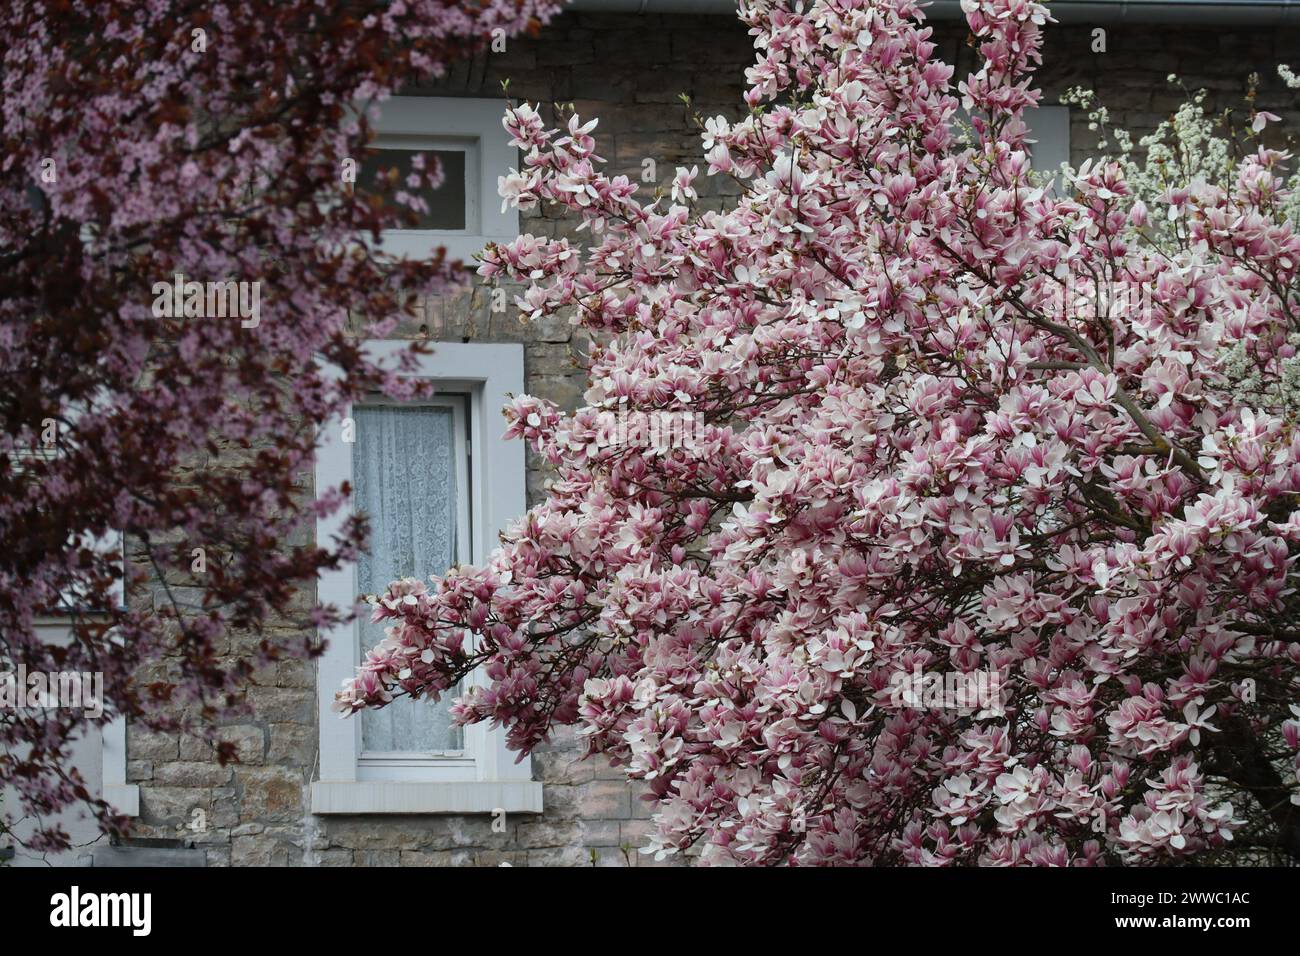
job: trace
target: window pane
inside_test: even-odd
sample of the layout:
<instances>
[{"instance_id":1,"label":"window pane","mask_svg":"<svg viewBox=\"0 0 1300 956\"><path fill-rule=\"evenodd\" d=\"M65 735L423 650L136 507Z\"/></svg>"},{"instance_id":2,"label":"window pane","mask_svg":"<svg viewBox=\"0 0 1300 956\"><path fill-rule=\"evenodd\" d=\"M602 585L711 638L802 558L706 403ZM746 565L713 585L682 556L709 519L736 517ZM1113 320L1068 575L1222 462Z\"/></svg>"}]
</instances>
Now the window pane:
<instances>
[{"instance_id":1,"label":"window pane","mask_svg":"<svg viewBox=\"0 0 1300 956\"><path fill-rule=\"evenodd\" d=\"M362 593L381 593L390 581L409 576L427 580L430 574L443 574L454 561L457 547L457 509L455 420L451 408L440 406L376 406L355 408L354 486L357 508L369 516L371 526L370 553L359 559L357 583ZM422 752L463 749L463 729L452 725L449 714L450 693L440 703L403 698L380 710L367 710L362 713L362 752ZM384 624L361 623L362 653L384 638Z\"/></svg>"},{"instance_id":2,"label":"window pane","mask_svg":"<svg viewBox=\"0 0 1300 956\"><path fill-rule=\"evenodd\" d=\"M444 183L436 190L421 189L417 192L428 204L428 213L419 216L418 223L413 229L466 230L466 152L458 150L417 149L380 145L363 161L359 179L369 188L377 182L382 172L394 167L398 169L398 186L406 189L405 182L411 171L411 159L418 151L426 155L426 164L431 165L430 158L435 156L442 165Z\"/></svg>"}]
</instances>

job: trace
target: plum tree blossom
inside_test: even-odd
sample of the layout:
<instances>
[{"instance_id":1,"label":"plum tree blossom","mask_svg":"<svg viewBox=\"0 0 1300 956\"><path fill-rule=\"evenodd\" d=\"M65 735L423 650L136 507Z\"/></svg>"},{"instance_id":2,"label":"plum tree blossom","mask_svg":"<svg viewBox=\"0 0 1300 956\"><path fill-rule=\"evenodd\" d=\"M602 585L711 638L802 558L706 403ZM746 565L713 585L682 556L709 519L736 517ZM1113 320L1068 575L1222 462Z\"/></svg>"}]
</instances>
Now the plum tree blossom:
<instances>
[{"instance_id":1,"label":"plum tree blossom","mask_svg":"<svg viewBox=\"0 0 1300 956\"><path fill-rule=\"evenodd\" d=\"M1235 852L1300 857L1295 570L1300 544L1300 440L1294 416L1266 390L1245 402L1223 354L1233 348L1267 381L1294 352L1300 240L1284 210L1283 153L1254 144L1227 182L1178 181L1141 203L1117 161L1084 163L1054 192L1031 169L1024 136L1048 9L1030 0L963 0L980 63L965 79L937 58L920 7L909 0L745 0L740 10L756 41L743 121L708 118L702 139L709 174L736 176L745 194L726 212L695 211L679 170L675 201L639 202L633 182L602 174L589 122L551 130L525 105L504 118L523 160L504 190L519 203L558 205L582 219L589 247L531 236L486 250L479 274L530 283L519 308L532 317L564 314L595 337L584 407L571 414L526 395L507 407L508 433L530 442L557 472L544 500L505 532L490 560L431 581L395 581L373 606L389 632L338 695L344 713L411 695L439 696L477 667L488 680L453 705L457 720L502 723L514 748L527 751L563 724L649 789L656 823L647 853L694 853L704 864L1091 865L1230 859ZM703 413L705 432L690 448L605 447L593 440L599 414L621 407ZM995 673L1002 693L977 707L897 707L889 697L895 674ZM1140 287L1136 308L1061 294L1079 278ZM971 117L967 145L951 132L959 107ZM1156 236L1143 226L1154 218L1177 226Z\"/></svg>"},{"instance_id":2,"label":"plum tree blossom","mask_svg":"<svg viewBox=\"0 0 1300 956\"><path fill-rule=\"evenodd\" d=\"M0 202L0 672L103 673L104 712L37 706L0 706L0 785L18 792L5 813L33 821L31 850L60 849L68 839L51 814L92 794L68 760L69 742L94 723L129 714L140 727L202 731L239 698L255 667L316 652L315 627L335 616L297 598L321 570L353 555L364 540L364 523L351 522L337 540L310 544L313 519L336 508L348 489L322 489L315 504L304 483L321 428L334 427L344 403L376 387L401 394L411 358L383 368L366 359L348 326L409 314L412 295L462 281L463 272L435 249L425 259L395 259L361 240L404 223L424 206L415 190L438 182L439 170L416 163L406 181L354 182L372 132L369 105L503 36L535 28L560 6L545 0L405 0L399 3L288 0L182 5L160 2L15 2L6 5L3 27L3 186ZM226 281L259 296L257 314L236 316L201 292ZM92 806L110 830L123 822L98 798ZM42 620L71 628L66 642L38 628ZM174 311L161 287L179 283L183 307Z\"/></svg>"}]
</instances>

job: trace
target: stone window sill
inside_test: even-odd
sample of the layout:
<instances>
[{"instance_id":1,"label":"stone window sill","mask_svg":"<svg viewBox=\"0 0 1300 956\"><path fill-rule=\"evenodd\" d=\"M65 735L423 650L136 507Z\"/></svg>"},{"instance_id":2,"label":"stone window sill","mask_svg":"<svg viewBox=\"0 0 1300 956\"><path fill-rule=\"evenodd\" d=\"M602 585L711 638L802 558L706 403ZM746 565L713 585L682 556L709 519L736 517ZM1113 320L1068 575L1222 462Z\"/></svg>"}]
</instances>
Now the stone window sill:
<instances>
[{"instance_id":1,"label":"stone window sill","mask_svg":"<svg viewBox=\"0 0 1300 956\"><path fill-rule=\"evenodd\" d=\"M489 814L499 810L508 813L541 813L543 809L543 790L540 781L401 782L387 781L319 781L312 784L312 813L320 815L335 814Z\"/></svg>"}]
</instances>

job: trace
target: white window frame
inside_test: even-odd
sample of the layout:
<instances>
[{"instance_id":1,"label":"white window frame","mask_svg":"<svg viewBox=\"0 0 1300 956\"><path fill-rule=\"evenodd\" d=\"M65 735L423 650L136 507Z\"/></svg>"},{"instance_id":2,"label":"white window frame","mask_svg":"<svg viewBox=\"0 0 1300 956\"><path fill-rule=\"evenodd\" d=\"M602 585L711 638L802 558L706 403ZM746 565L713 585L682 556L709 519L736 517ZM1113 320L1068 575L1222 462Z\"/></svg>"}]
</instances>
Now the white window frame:
<instances>
[{"instance_id":1,"label":"white window frame","mask_svg":"<svg viewBox=\"0 0 1300 956\"><path fill-rule=\"evenodd\" d=\"M100 736L102 798L120 814L132 818L139 817L139 786L127 782L126 718L120 715L108 723L89 730L87 736ZM36 626L38 635L45 644L72 644L72 625L63 619L38 619ZM121 580L118 581L112 591L121 606ZM116 548L121 550L121 534L114 531L110 537L116 539ZM94 610L87 612L89 616L94 616Z\"/></svg>"},{"instance_id":2,"label":"white window frame","mask_svg":"<svg viewBox=\"0 0 1300 956\"><path fill-rule=\"evenodd\" d=\"M100 796L118 813L129 818L139 817L139 786L127 781L126 718L120 715L106 724L86 725L83 733L72 742L71 760L93 784L93 765L99 765ZM61 594L61 607L52 615L38 617L33 623L37 637L43 643L53 645L71 645L73 624L67 619L76 612L90 617L103 616L104 608L85 604L74 591ZM99 553L116 556L123 573L108 589L108 599L116 610L125 610L124 584L126 566L123 535L117 530L110 530L92 542L91 547ZM86 844L101 836L97 825L87 831L88 822L71 808L60 815L60 820L76 841ZM39 449L29 452L27 457L53 457L58 451Z\"/></svg>"},{"instance_id":3,"label":"white window frame","mask_svg":"<svg viewBox=\"0 0 1300 956\"><path fill-rule=\"evenodd\" d=\"M1063 105L1042 105L1024 110L1022 116L1027 128L1026 144L1031 160L1031 168L1039 173L1051 173L1053 189L1058 184L1061 163L1070 162L1070 108ZM965 123L970 124L970 114L960 107L955 117Z\"/></svg>"},{"instance_id":4,"label":"white window frame","mask_svg":"<svg viewBox=\"0 0 1300 956\"><path fill-rule=\"evenodd\" d=\"M109 585L107 594L112 607L120 611L125 610L125 591L126 561L123 535L119 529L111 529L89 543L90 549L102 556L116 556L122 575ZM37 627L63 620L63 615L80 612L93 615L106 609L83 602L81 595L74 589L61 592L59 607L55 609L53 617L42 618L37 621ZM37 447L18 450L16 468L23 470L23 462L38 459L48 461L57 459L59 452L56 446L52 448ZM74 410L73 417L79 417L83 412ZM68 548L72 546L69 539Z\"/></svg>"},{"instance_id":5,"label":"white window frame","mask_svg":"<svg viewBox=\"0 0 1300 956\"><path fill-rule=\"evenodd\" d=\"M356 622L321 635L329 642L318 663L318 698L320 747L320 779L312 784L313 814L542 812L542 783L533 780L530 758L518 761L506 746L504 730L481 723L465 727L465 754L473 759L431 774L427 765L404 775L399 767L389 767L378 780L362 759L360 719L340 717L333 709L335 692L354 673L359 659L359 632ZM524 445L504 439L500 410L512 394L523 392L523 345L516 343L433 343L432 354L419 357L418 377L434 381L437 394L468 394L469 426L469 499L472 561L481 563L495 545L500 531L526 510ZM318 493L351 478L354 443L343 442L339 423L325 429L316 456L315 479ZM322 574L317 591L321 602L351 608L357 596L355 564ZM351 502L334 514L317 521L317 542L330 542L351 513ZM407 348L407 342L371 340L364 348L376 360L388 361Z\"/></svg>"},{"instance_id":6,"label":"white window frame","mask_svg":"<svg viewBox=\"0 0 1300 956\"><path fill-rule=\"evenodd\" d=\"M91 795L101 797L119 814L131 818L139 817L139 786L127 783L126 720L120 716L105 725L84 724L81 732L72 739L69 750L69 761L87 781ZM10 864L16 866L41 865L68 866L84 864L91 846L106 845L108 841L97 822L78 805L73 804L43 822L61 824L72 840L72 849L63 852L30 856L17 846ZM66 645L72 642L72 626L64 617L43 617L36 620L34 627L39 640L49 645ZM30 836L35 823L27 820L16 829L20 840ZM6 807L18 807L17 794L10 791L4 795ZM98 791L95 786L96 777L99 782Z\"/></svg>"},{"instance_id":7,"label":"white window frame","mask_svg":"<svg viewBox=\"0 0 1300 956\"><path fill-rule=\"evenodd\" d=\"M1058 183L1061 164L1070 162L1070 108L1062 105L1046 105L1026 110L1023 116L1029 129L1028 139L1033 140L1029 145L1032 167L1038 171L1052 174L1054 186Z\"/></svg>"},{"instance_id":8,"label":"white window frame","mask_svg":"<svg viewBox=\"0 0 1300 956\"><path fill-rule=\"evenodd\" d=\"M466 209L464 230L398 229L384 231L381 238L383 251L421 259L442 245L450 257L468 262L490 242L508 242L519 235L518 211L514 206L501 211L497 180L517 164L517 153L502 125L506 105L503 100L444 97L390 97L377 106L376 138L371 148L412 148L430 150L464 150Z\"/></svg>"}]
</instances>

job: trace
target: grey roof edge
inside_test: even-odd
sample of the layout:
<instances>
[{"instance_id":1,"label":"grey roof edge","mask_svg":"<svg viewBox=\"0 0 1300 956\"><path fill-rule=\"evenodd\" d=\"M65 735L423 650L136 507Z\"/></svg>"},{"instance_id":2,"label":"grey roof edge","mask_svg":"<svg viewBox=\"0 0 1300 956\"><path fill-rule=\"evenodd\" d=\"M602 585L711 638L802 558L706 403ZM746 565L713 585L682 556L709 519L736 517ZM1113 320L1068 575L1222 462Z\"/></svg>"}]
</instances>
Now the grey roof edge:
<instances>
[{"instance_id":1,"label":"grey roof edge","mask_svg":"<svg viewBox=\"0 0 1300 956\"><path fill-rule=\"evenodd\" d=\"M1248 26L1300 25L1300 0L1056 0L1047 4L1053 17L1063 23L1104 25L1124 22L1158 24L1214 24ZM658 14L698 14L733 15L736 8L736 0L572 0L570 8L579 12L604 12ZM963 17L959 0L934 0L926 6L928 16L934 19L951 19Z\"/></svg>"}]
</instances>

